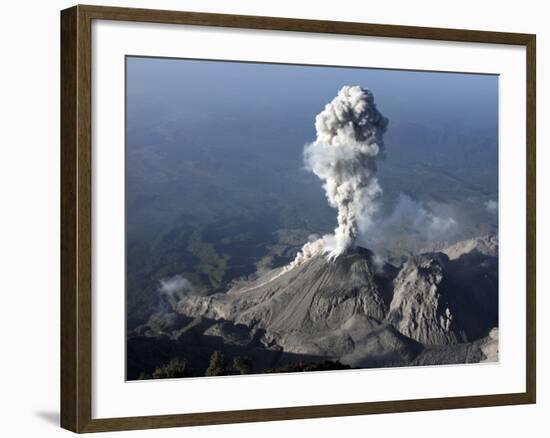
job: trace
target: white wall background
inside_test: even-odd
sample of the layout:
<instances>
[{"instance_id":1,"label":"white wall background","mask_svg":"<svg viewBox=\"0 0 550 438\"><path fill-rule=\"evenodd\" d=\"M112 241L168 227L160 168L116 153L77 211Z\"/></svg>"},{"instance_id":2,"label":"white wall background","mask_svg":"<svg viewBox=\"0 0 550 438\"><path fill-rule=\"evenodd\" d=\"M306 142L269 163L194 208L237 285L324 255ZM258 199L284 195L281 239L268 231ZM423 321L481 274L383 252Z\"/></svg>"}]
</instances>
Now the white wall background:
<instances>
[{"instance_id":1,"label":"white wall background","mask_svg":"<svg viewBox=\"0 0 550 438\"><path fill-rule=\"evenodd\" d=\"M69 432L58 429L59 371L59 14L59 10L74 5L71 1L52 0L48 1L3 2L0 21L1 43L0 96L0 206L0 334L0 432L7 437L33 437L69 436ZM543 174L544 165L550 165L550 153L542 147L550 134L543 122L549 118L550 91L545 79L550 77L548 50L550 42L549 14L543 1L463 0L453 2L392 0L377 2L342 0L335 2L288 0L267 1L227 0L112 0L107 2L88 2L97 4L321 19L537 33L538 118L538 350L538 404L534 406L505 407L282 422L104 434L110 436L176 437L184 433L188 437L311 436L326 437L356 434L365 436L458 437L485 435L499 437L527 436L542 437L548 433L550 405L549 380L545 379L544 368L550 363L548 350L542 348L550 327L542 318L547 304L544 293L550 286L550 277L544 273L548 261L543 247L550 246L550 233L541 225L550 221L550 209L547 205L549 177Z\"/></svg>"}]
</instances>

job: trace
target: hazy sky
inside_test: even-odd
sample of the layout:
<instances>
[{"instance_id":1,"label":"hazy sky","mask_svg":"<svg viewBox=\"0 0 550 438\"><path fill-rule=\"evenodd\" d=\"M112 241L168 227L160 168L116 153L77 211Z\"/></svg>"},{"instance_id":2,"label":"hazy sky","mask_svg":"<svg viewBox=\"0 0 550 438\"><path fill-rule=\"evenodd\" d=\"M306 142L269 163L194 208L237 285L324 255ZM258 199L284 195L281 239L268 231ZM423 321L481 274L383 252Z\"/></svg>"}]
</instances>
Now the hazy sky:
<instances>
[{"instance_id":1,"label":"hazy sky","mask_svg":"<svg viewBox=\"0 0 550 438\"><path fill-rule=\"evenodd\" d=\"M498 114L498 77L493 75L483 75L450 73L307 66L230 62L225 62L129 57L127 61L127 87L129 102L129 111L139 111L145 104L150 112L151 108L165 109L179 107L180 110L193 111L195 120L202 111L209 111L209 115L231 112L245 115L257 113L258 108L273 111L273 123L283 123L299 109L304 112L302 116L312 124L313 117L331 100L343 85L359 85L372 90L380 111L394 122L429 122L446 123L453 121L460 123L495 127Z\"/></svg>"},{"instance_id":2,"label":"hazy sky","mask_svg":"<svg viewBox=\"0 0 550 438\"><path fill-rule=\"evenodd\" d=\"M280 209L296 210L296 224L303 215L308 224L321 215L334 220L335 212L327 206L321 183L315 176L304 171L303 155L304 145L315 140L315 117L344 85L357 85L372 90L379 111L390 120L385 138L387 158L379 164L379 176L384 192L386 209L390 209L402 193L424 202L453 203L470 202L463 210L466 214L476 209L485 210L484 203L497 198L498 176L498 76L491 75L269 64L127 57L127 195L130 222L167 224L170 215L203 209L206 217L215 208L227 209L239 203L238 209L252 208L270 193L270 205ZM141 195L155 200L156 209L131 201ZM308 209L299 208L309 201Z\"/></svg>"}]
</instances>

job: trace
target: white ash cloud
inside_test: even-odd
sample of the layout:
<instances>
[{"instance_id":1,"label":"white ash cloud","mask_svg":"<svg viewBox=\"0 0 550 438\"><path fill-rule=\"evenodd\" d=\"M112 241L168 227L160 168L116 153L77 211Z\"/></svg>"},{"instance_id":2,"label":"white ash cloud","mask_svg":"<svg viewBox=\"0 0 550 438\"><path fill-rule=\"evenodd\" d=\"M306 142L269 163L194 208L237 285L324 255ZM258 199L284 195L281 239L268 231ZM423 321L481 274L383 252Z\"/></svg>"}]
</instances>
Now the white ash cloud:
<instances>
[{"instance_id":1,"label":"white ash cloud","mask_svg":"<svg viewBox=\"0 0 550 438\"><path fill-rule=\"evenodd\" d=\"M451 239L456 233L460 232L459 222L453 208L445 204L430 203L429 207L405 194L400 194L396 204L389 216L379 217L374 221L373 226L376 230L376 235L360 235L360 243L367 246L387 248L400 244L410 246L410 250L418 249L424 245L438 241Z\"/></svg>"},{"instance_id":2,"label":"white ash cloud","mask_svg":"<svg viewBox=\"0 0 550 438\"><path fill-rule=\"evenodd\" d=\"M190 281L180 275L175 275L169 278L160 280L160 285L159 292L169 295L176 295L192 291L192 285Z\"/></svg>"},{"instance_id":3,"label":"white ash cloud","mask_svg":"<svg viewBox=\"0 0 550 438\"><path fill-rule=\"evenodd\" d=\"M372 217L377 208L376 200L382 191L376 176L376 163L384 154L383 135L386 129L388 121L377 109L372 92L358 86L344 86L335 97L316 118L315 124L317 135L315 142L306 145L304 152L304 160L307 168L322 180L329 204L338 210L338 224L333 236L324 236L319 244L310 242L302 250L298 257L308 257L313 250L328 252L329 258L334 259L351 247L357 238L360 226L365 231L372 222Z\"/></svg>"},{"instance_id":4,"label":"white ash cloud","mask_svg":"<svg viewBox=\"0 0 550 438\"><path fill-rule=\"evenodd\" d=\"M438 239L446 236L448 232L456 226L456 222L454 218L450 217L443 217L435 216L431 213L427 213L426 216L428 222L427 225L427 232L429 240Z\"/></svg>"},{"instance_id":5,"label":"white ash cloud","mask_svg":"<svg viewBox=\"0 0 550 438\"><path fill-rule=\"evenodd\" d=\"M385 265L387 262L386 258L384 257L379 254L374 254L372 261L375 272L379 273L383 273Z\"/></svg>"},{"instance_id":6,"label":"white ash cloud","mask_svg":"<svg viewBox=\"0 0 550 438\"><path fill-rule=\"evenodd\" d=\"M420 202L413 199L407 195L401 194L399 198L398 202L389 219L385 220L386 226L392 228L398 226L405 229L409 229L412 232L422 235L427 241L431 241L447 237L458 225L448 208L444 205L435 204L429 209Z\"/></svg>"},{"instance_id":7,"label":"white ash cloud","mask_svg":"<svg viewBox=\"0 0 550 438\"><path fill-rule=\"evenodd\" d=\"M301 249L297 254L294 260L283 269L282 273L287 272L292 269L303 264L317 254L330 248L334 248L334 236L330 235L326 235L320 238L316 235L310 235L308 241Z\"/></svg>"},{"instance_id":8,"label":"white ash cloud","mask_svg":"<svg viewBox=\"0 0 550 438\"><path fill-rule=\"evenodd\" d=\"M190 281L181 275L178 274L171 277L162 279L160 281L160 285L157 292L161 295L161 299L172 308L175 308L178 302L185 297L193 293L193 286Z\"/></svg>"}]
</instances>

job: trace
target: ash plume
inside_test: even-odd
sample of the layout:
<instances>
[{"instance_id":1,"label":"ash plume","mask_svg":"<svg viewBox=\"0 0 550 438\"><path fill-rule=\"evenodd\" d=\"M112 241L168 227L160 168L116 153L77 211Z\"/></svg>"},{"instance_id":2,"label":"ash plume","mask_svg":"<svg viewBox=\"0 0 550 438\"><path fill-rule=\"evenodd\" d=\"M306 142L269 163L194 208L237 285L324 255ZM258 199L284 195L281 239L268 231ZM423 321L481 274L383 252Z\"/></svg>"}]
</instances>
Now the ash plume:
<instances>
[{"instance_id":1,"label":"ash plume","mask_svg":"<svg viewBox=\"0 0 550 438\"><path fill-rule=\"evenodd\" d=\"M301 265L318 253L324 250L327 246L327 240L330 236L323 236L321 239L316 236L314 238L310 238L308 242L302 246L301 250L297 254L294 260L283 269L282 273L288 272L290 270L296 267Z\"/></svg>"},{"instance_id":2,"label":"ash plume","mask_svg":"<svg viewBox=\"0 0 550 438\"><path fill-rule=\"evenodd\" d=\"M193 293L193 285L189 280L180 275L174 275L172 277L161 279L158 291L161 297L161 303L163 307L167 307L170 309L176 308L178 302L185 297Z\"/></svg>"},{"instance_id":3,"label":"ash plume","mask_svg":"<svg viewBox=\"0 0 550 438\"><path fill-rule=\"evenodd\" d=\"M388 121L377 109L372 92L359 86L344 86L333 100L316 117L315 123L316 131L316 140L304 148L304 160L307 168L322 180L329 204L338 210L338 223L333 236L325 236L321 239L324 252L327 252L330 259L334 259L351 247L357 238L360 222L362 230L366 229L372 221L372 216L376 209L376 199L382 192L376 176L376 163L384 154L383 135L386 129ZM300 256L308 255L320 245L309 243Z\"/></svg>"}]
</instances>

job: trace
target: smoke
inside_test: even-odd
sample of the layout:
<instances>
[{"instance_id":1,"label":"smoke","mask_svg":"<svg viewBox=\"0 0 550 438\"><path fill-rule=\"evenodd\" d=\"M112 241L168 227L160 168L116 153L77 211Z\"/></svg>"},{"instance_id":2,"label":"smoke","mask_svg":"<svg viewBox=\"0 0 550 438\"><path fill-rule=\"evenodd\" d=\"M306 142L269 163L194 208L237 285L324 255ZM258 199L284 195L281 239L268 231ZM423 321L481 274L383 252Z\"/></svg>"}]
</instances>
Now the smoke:
<instances>
[{"instance_id":1,"label":"smoke","mask_svg":"<svg viewBox=\"0 0 550 438\"><path fill-rule=\"evenodd\" d=\"M399 195L396 205L389 216L379 217L374 221L373 226L376 230L376 235L361 235L360 243L373 248L394 249L405 249L413 251L438 241L452 239L457 233L461 231L455 210L452 206L445 204L431 203L429 207L403 193Z\"/></svg>"},{"instance_id":2,"label":"smoke","mask_svg":"<svg viewBox=\"0 0 550 438\"><path fill-rule=\"evenodd\" d=\"M435 204L429 209L421 203L404 194L400 194L398 201L390 217L382 219L382 222L378 225L383 236L395 233L404 232L411 235L416 235L423 241L428 242L447 237L457 226L457 222L451 214L449 207L443 204Z\"/></svg>"},{"instance_id":3,"label":"smoke","mask_svg":"<svg viewBox=\"0 0 550 438\"><path fill-rule=\"evenodd\" d=\"M377 208L376 199L382 192L376 176L376 161L382 157L384 152L383 136L388 122L377 109L372 92L358 86L344 86L335 97L316 118L315 125L317 134L315 142L305 146L304 159L307 168L322 180L329 204L338 210L338 223L333 236L325 236L318 242L308 242L296 258L308 257L316 251L328 252L329 259L336 258L354 244L359 232L359 223L363 231L367 229Z\"/></svg>"},{"instance_id":4,"label":"smoke","mask_svg":"<svg viewBox=\"0 0 550 438\"><path fill-rule=\"evenodd\" d=\"M432 204L430 209L420 202L415 200L404 194L400 194L398 201L390 217L384 220L384 225L380 226L387 234L395 232L399 229L411 234L421 235L427 241L431 241L447 237L452 230L457 227L457 222L453 216L448 205L442 204Z\"/></svg>"},{"instance_id":5,"label":"smoke","mask_svg":"<svg viewBox=\"0 0 550 438\"><path fill-rule=\"evenodd\" d=\"M174 276L160 280L160 285L157 292L161 295L161 303L166 304L171 308L175 308L179 301L193 292L193 287L192 283L181 275L174 275Z\"/></svg>"},{"instance_id":6,"label":"smoke","mask_svg":"<svg viewBox=\"0 0 550 438\"><path fill-rule=\"evenodd\" d=\"M334 248L334 236L330 235L326 235L320 238L316 235L310 235L309 240L301 249L297 254L294 260L283 269L282 273L287 272L292 269L303 264L317 254L323 251L330 251L329 247L330 248Z\"/></svg>"},{"instance_id":7,"label":"smoke","mask_svg":"<svg viewBox=\"0 0 550 438\"><path fill-rule=\"evenodd\" d=\"M387 262L386 258L385 258L379 254L374 254L372 258L372 264L376 273L383 273L384 271L385 266Z\"/></svg>"}]
</instances>

